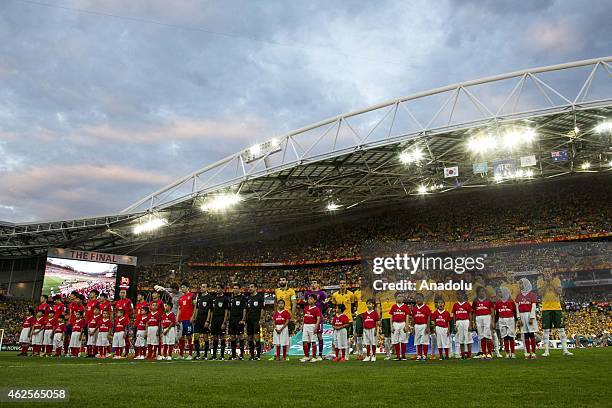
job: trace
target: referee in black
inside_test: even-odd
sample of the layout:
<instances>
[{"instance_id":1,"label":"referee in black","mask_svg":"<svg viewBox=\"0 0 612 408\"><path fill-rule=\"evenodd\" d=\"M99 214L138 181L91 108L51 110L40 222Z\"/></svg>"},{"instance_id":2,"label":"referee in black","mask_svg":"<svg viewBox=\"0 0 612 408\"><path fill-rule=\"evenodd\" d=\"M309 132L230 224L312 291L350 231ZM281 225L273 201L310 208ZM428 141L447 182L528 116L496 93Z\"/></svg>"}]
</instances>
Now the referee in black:
<instances>
[{"instance_id":1,"label":"referee in black","mask_svg":"<svg viewBox=\"0 0 612 408\"><path fill-rule=\"evenodd\" d=\"M230 298L230 304L229 317L228 332L230 339L232 360L242 360L244 353L244 329L246 317L246 298L241 294L239 283L233 283L232 288L232 294ZM239 341L240 351L240 356L236 357L236 344L237 340Z\"/></svg>"},{"instance_id":2,"label":"referee in black","mask_svg":"<svg viewBox=\"0 0 612 408\"><path fill-rule=\"evenodd\" d=\"M210 333L213 338L213 352L209 360L213 360L217 358L217 351L219 344L219 340L221 340L221 354L218 359L223 361L224 357L226 344L225 335L230 308L229 299L225 295L223 286L219 283L215 285L216 290L216 294L213 299L212 307L209 311L207 321L210 328Z\"/></svg>"},{"instance_id":3,"label":"referee in black","mask_svg":"<svg viewBox=\"0 0 612 408\"><path fill-rule=\"evenodd\" d=\"M249 286L249 295L247 299L246 328L246 333L248 337L250 357L249 360L260 360L262 351L260 335L260 328L263 323L263 309L264 299L262 294L258 293L256 285L252 282Z\"/></svg>"},{"instance_id":4,"label":"referee in black","mask_svg":"<svg viewBox=\"0 0 612 408\"><path fill-rule=\"evenodd\" d=\"M195 339L194 344L196 353L195 360L200 360L201 356L200 352L202 343L202 341L204 346L203 359L207 359L210 346L210 327L207 320L210 309L211 310L213 302L213 296L208 291L208 286L205 282L200 285L200 292L197 298L194 322L194 329Z\"/></svg>"}]
</instances>

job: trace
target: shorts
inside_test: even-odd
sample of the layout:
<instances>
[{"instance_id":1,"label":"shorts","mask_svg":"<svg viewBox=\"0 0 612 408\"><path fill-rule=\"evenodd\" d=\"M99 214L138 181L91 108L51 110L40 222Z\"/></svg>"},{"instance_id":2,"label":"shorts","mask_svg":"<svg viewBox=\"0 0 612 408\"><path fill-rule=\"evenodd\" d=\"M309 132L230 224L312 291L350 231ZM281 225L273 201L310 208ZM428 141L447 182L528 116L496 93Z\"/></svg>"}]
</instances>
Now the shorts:
<instances>
[{"instance_id":1,"label":"shorts","mask_svg":"<svg viewBox=\"0 0 612 408\"><path fill-rule=\"evenodd\" d=\"M520 315L521 329L521 333L537 333L538 331L538 323L536 318L534 317L532 321L530 322L531 313L529 312L521 312Z\"/></svg>"},{"instance_id":2,"label":"shorts","mask_svg":"<svg viewBox=\"0 0 612 408\"><path fill-rule=\"evenodd\" d=\"M417 345L429 345L429 335L430 334L426 333L427 324L415 324L414 327L414 344Z\"/></svg>"},{"instance_id":3,"label":"shorts","mask_svg":"<svg viewBox=\"0 0 612 408\"><path fill-rule=\"evenodd\" d=\"M392 327L391 340L392 344L399 344L406 343L408 339L408 336L404 329L406 326L406 322L392 322Z\"/></svg>"},{"instance_id":4,"label":"shorts","mask_svg":"<svg viewBox=\"0 0 612 408\"><path fill-rule=\"evenodd\" d=\"M441 327L436 325L435 329L437 348L447 349L450 348L450 339L449 328Z\"/></svg>"},{"instance_id":5,"label":"shorts","mask_svg":"<svg viewBox=\"0 0 612 408\"><path fill-rule=\"evenodd\" d=\"M470 324L469 320L465 319L456 321L457 331L455 338L457 343L466 345L472 343L472 338L471 333L469 329Z\"/></svg>"},{"instance_id":6,"label":"shorts","mask_svg":"<svg viewBox=\"0 0 612 408\"><path fill-rule=\"evenodd\" d=\"M228 334L232 336L241 335L244 333L244 324L240 324L240 320L234 320L230 319L228 326Z\"/></svg>"},{"instance_id":7,"label":"shorts","mask_svg":"<svg viewBox=\"0 0 612 408\"><path fill-rule=\"evenodd\" d=\"M162 344L165 345L174 345L176 342L176 327L171 327L167 334L164 334L164 329L162 329Z\"/></svg>"},{"instance_id":8,"label":"shorts","mask_svg":"<svg viewBox=\"0 0 612 408\"><path fill-rule=\"evenodd\" d=\"M377 344L376 328L372 328L364 328L363 331L363 344L367 346L376 346Z\"/></svg>"},{"instance_id":9,"label":"shorts","mask_svg":"<svg viewBox=\"0 0 612 408\"><path fill-rule=\"evenodd\" d=\"M146 341L145 334L146 336L146 330L137 330L136 334L136 338L134 346L137 347L145 347L147 342Z\"/></svg>"},{"instance_id":10,"label":"shorts","mask_svg":"<svg viewBox=\"0 0 612 408\"><path fill-rule=\"evenodd\" d=\"M37 334L32 335L32 345L43 345L43 341L44 333L42 330L37 333Z\"/></svg>"},{"instance_id":11,"label":"shorts","mask_svg":"<svg viewBox=\"0 0 612 408\"><path fill-rule=\"evenodd\" d=\"M222 329L223 322L223 318L216 318L218 319L213 318L210 329L210 333L214 336L220 336L225 334Z\"/></svg>"},{"instance_id":12,"label":"shorts","mask_svg":"<svg viewBox=\"0 0 612 408\"><path fill-rule=\"evenodd\" d=\"M56 350L63 347L63 333L54 333L53 340L53 350Z\"/></svg>"},{"instance_id":13,"label":"shorts","mask_svg":"<svg viewBox=\"0 0 612 408\"><path fill-rule=\"evenodd\" d=\"M101 347L106 347L111 345L108 338L108 332L100 332L97 337L96 344L96 346Z\"/></svg>"},{"instance_id":14,"label":"shorts","mask_svg":"<svg viewBox=\"0 0 612 408\"><path fill-rule=\"evenodd\" d=\"M542 310L542 328L545 330L549 330L553 328L564 328L562 316L562 310Z\"/></svg>"},{"instance_id":15,"label":"shorts","mask_svg":"<svg viewBox=\"0 0 612 408\"><path fill-rule=\"evenodd\" d=\"M500 317L499 320L499 326L500 334L501 338L510 337L514 338L516 335L516 323L513 317L506 318Z\"/></svg>"},{"instance_id":16,"label":"shorts","mask_svg":"<svg viewBox=\"0 0 612 408\"><path fill-rule=\"evenodd\" d=\"M149 326L147 329L147 345L155 345L155 346L159 345L159 343L158 326Z\"/></svg>"},{"instance_id":17,"label":"shorts","mask_svg":"<svg viewBox=\"0 0 612 408\"><path fill-rule=\"evenodd\" d=\"M86 345L89 346L96 346L98 332L97 331L93 334L89 334L89 331L88 333Z\"/></svg>"},{"instance_id":18,"label":"shorts","mask_svg":"<svg viewBox=\"0 0 612 408\"><path fill-rule=\"evenodd\" d=\"M45 331L44 329L43 340L43 345L47 345L48 346L53 344L53 329L46 329Z\"/></svg>"},{"instance_id":19,"label":"shorts","mask_svg":"<svg viewBox=\"0 0 612 408\"><path fill-rule=\"evenodd\" d=\"M392 333L391 324L391 319L389 318L384 318L386 319L382 319L382 331L385 338L391 337L391 331Z\"/></svg>"},{"instance_id":20,"label":"shorts","mask_svg":"<svg viewBox=\"0 0 612 408\"><path fill-rule=\"evenodd\" d=\"M69 346L71 348L76 348L76 347L80 348L81 346L81 333L79 332L72 332L70 337L70 341Z\"/></svg>"},{"instance_id":21,"label":"shorts","mask_svg":"<svg viewBox=\"0 0 612 408\"><path fill-rule=\"evenodd\" d=\"M246 333L248 336L252 336L260 333L260 325L259 320L251 321L247 320L246 327Z\"/></svg>"},{"instance_id":22,"label":"shorts","mask_svg":"<svg viewBox=\"0 0 612 408\"><path fill-rule=\"evenodd\" d=\"M334 343L335 348L342 349L347 349L348 347L348 333L347 328L343 328L341 329L336 329L335 328L333 337Z\"/></svg>"},{"instance_id":23,"label":"shorts","mask_svg":"<svg viewBox=\"0 0 612 408\"><path fill-rule=\"evenodd\" d=\"M289 330L287 326L285 326L279 333L275 330L281 329L282 325L275 325L275 329L273 333L273 343L274 345L285 346L289 346L290 342Z\"/></svg>"},{"instance_id":24,"label":"shorts","mask_svg":"<svg viewBox=\"0 0 612 408\"><path fill-rule=\"evenodd\" d=\"M187 336L191 336L193 333L193 326L190 320L184 320L180 322L181 330L180 337Z\"/></svg>"},{"instance_id":25,"label":"shorts","mask_svg":"<svg viewBox=\"0 0 612 408\"><path fill-rule=\"evenodd\" d=\"M363 316L361 315L357 315L354 321L355 321L355 332L356 336L360 337L363 336L364 329L363 326Z\"/></svg>"},{"instance_id":26,"label":"shorts","mask_svg":"<svg viewBox=\"0 0 612 408\"><path fill-rule=\"evenodd\" d=\"M302 342L305 342L312 343L317 341L317 337L315 332L316 330L316 324L304 324L302 330Z\"/></svg>"},{"instance_id":27,"label":"shorts","mask_svg":"<svg viewBox=\"0 0 612 408\"><path fill-rule=\"evenodd\" d=\"M479 315L481 316L476 316L476 320L477 332L480 339L484 338L488 339L492 339L491 320L491 315Z\"/></svg>"},{"instance_id":28,"label":"shorts","mask_svg":"<svg viewBox=\"0 0 612 408\"><path fill-rule=\"evenodd\" d=\"M29 344L31 342L30 337L30 332L31 328L22 328L19 339L20 344L21 343L25 343Z\"/></svg>"},{"instance_id":29,"label":"shorts","mask_svg":"<svg viewBox=\"0 0 612 408\"><path fill-rule=\"evenodd\" d=\"M209 327L205 327L205 322L200 321L196 321L195 323L194 321L194 330L193 328L194 333L199 334L208 334L210 333L210 329Z\"/></svg>"},{"instance_id":30,"label":"shorts","mask_svg":"<svg viewBox=\"0 0 612 408\"><path fill-rule=\"evenodd\" d=\"M115 332L113 335L112 343L112 347L115 348L121 348L125 347L125 332Z\"/></svg>"}]
</instances>

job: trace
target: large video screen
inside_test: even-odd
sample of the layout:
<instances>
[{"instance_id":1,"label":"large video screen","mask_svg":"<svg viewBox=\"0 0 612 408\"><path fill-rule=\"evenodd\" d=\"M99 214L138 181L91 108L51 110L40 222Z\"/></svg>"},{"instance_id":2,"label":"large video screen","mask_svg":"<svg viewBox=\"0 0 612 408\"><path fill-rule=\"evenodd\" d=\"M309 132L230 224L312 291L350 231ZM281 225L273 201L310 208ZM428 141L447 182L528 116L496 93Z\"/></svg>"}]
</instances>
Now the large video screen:
<instances>
[{"instance_id":1,"label":"large video screen","mask_svg":"<svg viewBox=\"0 0 612 408\"><path fill-rule=\"evenodd\" d=\"M109 300L114 298L117 270L117 264L84 261L79 260L48 257L46 263L45 273L43 283L42 294L51 295L60 294L65 297L74 290L87 296L91 290L96 289L100 292L106 292L109 296Z\"/></svg>"}]
</instances>

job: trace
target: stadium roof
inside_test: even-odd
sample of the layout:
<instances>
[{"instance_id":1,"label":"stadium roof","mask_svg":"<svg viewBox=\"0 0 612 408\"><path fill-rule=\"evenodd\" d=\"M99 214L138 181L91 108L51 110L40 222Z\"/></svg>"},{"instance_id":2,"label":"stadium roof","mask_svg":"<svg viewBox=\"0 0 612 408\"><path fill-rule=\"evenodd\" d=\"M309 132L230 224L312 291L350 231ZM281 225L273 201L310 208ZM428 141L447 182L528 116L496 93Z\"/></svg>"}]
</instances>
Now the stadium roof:
<instances>
[{"instance_id":1,"label":"stadium roof","mask_svg":"<svg viewBox=\"0 0 612 408\"><path fill-rule=\"evenodd\" d=\"M231 232L243 234L255 233L263 226L304 223L327 216L330 211L348 211L405 200L422 194L446 194L469 188L484 188L501 183L533 183L581 173L608 172L612 169L612 57L600 58L525 70L451 85L407 96L325 120L251 146L186 176L142 199L115 215L36 223L0 223L0 257L35 255L55 246L123 253L138 253L173 243L214 244Z\"/></svg>"}]
</instances>

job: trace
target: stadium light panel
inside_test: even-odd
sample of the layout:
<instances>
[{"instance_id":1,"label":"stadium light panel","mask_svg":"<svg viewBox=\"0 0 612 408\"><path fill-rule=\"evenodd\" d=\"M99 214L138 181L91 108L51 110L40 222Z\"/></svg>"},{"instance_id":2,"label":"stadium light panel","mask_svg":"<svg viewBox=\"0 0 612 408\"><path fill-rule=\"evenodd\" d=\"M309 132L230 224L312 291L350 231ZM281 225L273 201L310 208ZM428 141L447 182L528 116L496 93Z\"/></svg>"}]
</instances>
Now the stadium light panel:
<instances>
[{"instance_id":1,"label":"stadium light panel","mask_svg":"<svg viewBox=\"0 0 612 408\"><path fill-rule=\"evenodd\" d=\"M612 132L612 121L606 121L599 123L594 129L595 132L598 133L607 133Z\"/></svg>"},{"instance_id":2,"label":"stadium light panel","mask_svg":"<svg viewBox=\"0 0 612 408\"><path fill-rule=\"evenodd\" d=\"M419 148L415 148L411 151L405 151L401 153L399 157L400 161L404 164L408 164L418 162L423 159L424 155L424 153Z\"/></svg>"},{"instance_id":3,"label":"stadium light panel","mask_svg":"<svg viewBox=\"0 0 612 408\"><path fill-rule=\"evenodd\" d=\"M335 203L331 202L329 203L328 203L326 208L330 211L335 211L341 208L341 206Z\"/></svg>"},{"instance_id":4,"label":"stadium light panel","mask_svg":"<svg viewBox=\"0 0 612 408\"><path fill-rule=\"evenodd\" d=\"M168 220L161 218L150 218L148 221L135 226L132 231L136 234L151 232L160 228L168 224Z\"/></svg>"},{"instance_id":5,"label":"stadium light panel","mask_svg":"<svg viewBox=\"0 0 612 408\"><path fill-rule=\"evenodd\" d=\"M585 162L581 165L581 169L584 170L588 170L591 166L590 162Z\"/></svg>"},{"instance_id":6,"label":"stadium light panel","mask_svg":"<svg viewBox=\"0 0 612 408\"><path fill-rule=\"evenodd\" d=\"M201 206L202 211L209 212L221 212L229 208L242 201L242 197L238 194L229 193L231 194L222 194L211 197L210 199Z\"/></svg>"},{"instance_id":7,"label":"stadium light panel","mask_svg":"<svg viewBox=\"0 0 612 408\"><path fill-rule=\"evenodd\" d=\"M468 149L475 153L481 154L491 150L494 150L497 146L497 142L494 137L488 135L485 136L475 137L468 141Z\"/></svg>"},{"instance_id":8,"label":"stadium light panel","mask_svg":"<svg viewBox=\"0 0 612 408\"><path fill-rule=\"evenodd\" d=\"M417 189L417 190L419 194L423 194L427 193L427 187L424 185L420 185Z\"/></svg>"}]
</instances>

